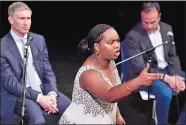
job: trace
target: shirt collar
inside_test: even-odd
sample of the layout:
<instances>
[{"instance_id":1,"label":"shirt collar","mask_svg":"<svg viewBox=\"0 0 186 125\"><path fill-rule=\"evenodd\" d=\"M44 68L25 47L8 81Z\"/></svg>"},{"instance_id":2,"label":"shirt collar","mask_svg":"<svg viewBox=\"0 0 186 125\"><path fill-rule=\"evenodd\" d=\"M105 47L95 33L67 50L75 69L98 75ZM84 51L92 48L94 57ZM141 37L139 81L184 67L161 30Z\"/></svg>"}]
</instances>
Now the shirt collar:
<instances>
[{"instance_id":1,"label":"shirt collar","mask_svg":"<svg viewBox=\"0 0 186 125\"><path fill-rule=\"evenodd\" d=\"M159 23L155 32L148 32L148 34L150 34L155 33L160 31L160 26Z\"/></svg>"},{"instance_id":2,"label":"shirt collar","mask_svg":"<svg viewBox=\"0 0 186 125\"><path fill-rule=\"evenodd\" d=\"M13 38L16 42L22 40L20 41L24 41L24 43L27 38L27 34L26 34L22 37L18 36L11 28L10 32Z\"/></svg>"},{"instance_id":3,"label":"shirt collar","mask_svg":"<svg viewBox=\"0 0 186 125\"><path fill-rule=\"evenodd\" d=\"M160 26L159 24L156 31L160 31Z\"/></svg>"}]
</instances>

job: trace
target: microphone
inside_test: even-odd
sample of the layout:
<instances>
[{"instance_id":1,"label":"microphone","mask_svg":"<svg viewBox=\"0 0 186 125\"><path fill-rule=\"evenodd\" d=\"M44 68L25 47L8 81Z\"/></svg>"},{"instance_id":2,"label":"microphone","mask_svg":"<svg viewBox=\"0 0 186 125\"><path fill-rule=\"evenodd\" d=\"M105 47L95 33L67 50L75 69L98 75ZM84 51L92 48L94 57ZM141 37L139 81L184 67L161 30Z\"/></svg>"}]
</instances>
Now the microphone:
<instances>
[{"instance_id":1,"label":"microphone","mask_svg":"<svg viewBox=\"0 0 186 125\"><path fill-rule=\"evenodd\" d=\"M168 36L171 43L171 44L175 44L174 39L174 37L172 31L170 31L167 33L167 37Z\"/></svg>"},{"instance_id":2,"label":"microphone","mask_svg":"<svg viewBox=\"0 0 186 125\"><path fill-rule=\"evenodd\" d=\"M174 37L172 31L169 31L167 34L168 37L170 42L171 42L172 46L172 51L170 52L172 55L176 55L176 51L175 46Z\"/></svg>"},{"instance_id":3,"label":"microphone","mask_svg":"<svg viewBox=\"0 0 186 125\"><path fill-rule=\"evenodd\" d=\"M144 51L133 56L123 60L117 63L116 62L116 66L122 63L124 63L136 57L148 52L153 51L158 47L162 46L171 42L172 46L173 45L175 44L173 35L172 31L168 31L170 32L167 32L167 36L169 37L169 41L165 41L165 42L154 47L148 49Z\"/></svg>"},{"instance_id":4,"label":"microphone","mask_svg":"<svg viewBox=\"0 0 186 125\"><path fill-rule=\"evenodd\" d=\"M116 62L116 66L122 63L124 63L136 57L144 54L145 53L147 53L153 51L158 47L168 44L170 41L165 41L165 42L154 47L148 49L144 51L132 56L117 63Z\"/></svg>"},{"instance_id":5,"label":"microphone","mask_svg":"<svg viewBox=\"0 0 186 125\"><path fill-rule=\"evenodd\" d=\"M25 45L25 46L29 46L31 41L33 38L31 35L31 33L29 32L27 37L27 41Z\"/></svg>"}]
</instances>

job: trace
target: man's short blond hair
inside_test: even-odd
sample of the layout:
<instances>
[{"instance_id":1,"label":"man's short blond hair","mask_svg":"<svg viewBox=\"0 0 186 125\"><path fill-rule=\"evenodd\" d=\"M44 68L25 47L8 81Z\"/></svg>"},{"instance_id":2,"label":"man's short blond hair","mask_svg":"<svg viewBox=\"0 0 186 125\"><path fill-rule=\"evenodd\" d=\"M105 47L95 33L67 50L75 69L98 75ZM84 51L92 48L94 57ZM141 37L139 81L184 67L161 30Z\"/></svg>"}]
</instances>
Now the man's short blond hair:
<instances>
[{"instance_id":1,"label":"man's short blond hair","mask_svg":"<svg viewBox=\"0 0 186 125\"><path fill-rule=\"evenodd\" d=\"M8 8L8 15L10 16L14 16L17 11L25 10L29 10L32 14L32 12L29 6L26 4L22 2L15 2L11 4Z\"/></svg>"}]
</instances>

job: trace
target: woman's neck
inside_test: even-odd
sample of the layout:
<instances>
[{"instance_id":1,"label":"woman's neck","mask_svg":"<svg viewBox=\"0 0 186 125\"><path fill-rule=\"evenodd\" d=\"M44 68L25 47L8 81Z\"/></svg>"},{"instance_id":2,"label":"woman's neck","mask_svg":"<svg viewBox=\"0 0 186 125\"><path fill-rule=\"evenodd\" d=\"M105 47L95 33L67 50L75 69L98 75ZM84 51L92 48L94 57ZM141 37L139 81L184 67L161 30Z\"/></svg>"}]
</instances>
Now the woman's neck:
<instances>
[{"instance_id":1,"label":"woman's neck","mask_svg":"<svg viewBox=\"0 0 186 125\"><path fill-rule=\"evenodd\" d=\"M110 64L110 61L102 58L101 57L96 55L97 54L93 54L92 57L93 60L95 64L100 70L104 70L108 68Z\"/></svg>"}]
</instances>

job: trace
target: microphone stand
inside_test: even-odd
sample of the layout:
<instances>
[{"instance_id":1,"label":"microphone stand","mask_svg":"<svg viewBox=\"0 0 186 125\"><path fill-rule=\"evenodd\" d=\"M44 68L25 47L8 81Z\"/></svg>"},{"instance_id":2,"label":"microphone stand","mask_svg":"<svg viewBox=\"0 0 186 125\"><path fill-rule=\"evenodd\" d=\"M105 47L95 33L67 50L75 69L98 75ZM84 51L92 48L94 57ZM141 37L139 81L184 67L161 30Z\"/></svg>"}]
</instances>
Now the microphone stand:
<instances>
[{"instance_id":1,"label":"microphone stand","mask_svg":"<svg viewBox=\"0 0 186 125\"><path fill-rule=\"evenodd\" d=\"M151 122L150 118L151 114L150 116L151 112L150 108L151 106L151 101L149 101L150 99L150 93L152 89L152 86L149 86L147 87L148 91L147 89L148 93L148 101L149 105L148 106L148 111L147 109L148 113L147 111L148 117L148 121L147 125L150 125L151 124L150 120ZM151 67L152 59L152 53L154 50L153 48L151 51L147 52L148 58L147 62L148 62Z\"/></svg>"},{"instance_id":2,"label":"microphone stand","mask_svg":"<svg viewBox=\"0 0 186 125\"><path fill-rule=\"evenodd\" d=\"M121 61L117 63L116 62L116 66L122 63L124 63L134 58L144 54L145 53L149 54L148 55L148 58L147 63L148 61L149 65L151 65L152 59L152 54L153 52L156 48L161 46L165 44L167 44L171 41L165 41L165 42L154 47L148 49L140 53L128 58ZM149 86L148 89L148 100L150 100L150 96L151 86ZM150 119L149 122L148 124L150 124Z\"/></svg>"},{"instance_id":3,"label":"microphone stand","mask_svg":"<svg viewBox=\"0 0 186 125\"><path fill-rule=\"evenodd\" d=\"M122 63L124 63L134 58L144 54L145 53L149 52L150 51L154 51L156 48L165 44L167 44L171 41L165 41L165 42L161 44L154 47L148 49L144 51L133 56L123 60L117 63L116 62L116 66Z\"/></svg>"},{"instance_id":4,"label":"microphone stand","mask_svg":"<svg viewBox=\"0 0 186 125\"><path fill-rule=\"evenodd\" d=\"M21 96L21 100L20 100L22 105L21 106L21 118L20 125L24 125L25 117L25 111L26 107L25 109L26 95L26 90L27 76L27 72L28 58L29 54L28 50L30 43L30 42L32 39L32 37L28 35L27 42L25 45L24 50L25 50L24 57L24 62L23 77L22 89Z\"/></svg>"}]
</instances>

